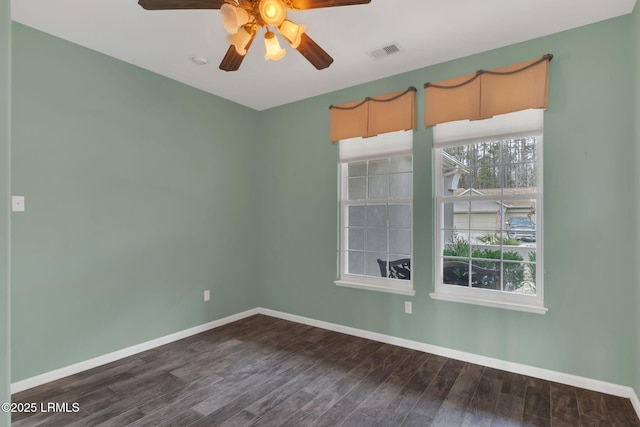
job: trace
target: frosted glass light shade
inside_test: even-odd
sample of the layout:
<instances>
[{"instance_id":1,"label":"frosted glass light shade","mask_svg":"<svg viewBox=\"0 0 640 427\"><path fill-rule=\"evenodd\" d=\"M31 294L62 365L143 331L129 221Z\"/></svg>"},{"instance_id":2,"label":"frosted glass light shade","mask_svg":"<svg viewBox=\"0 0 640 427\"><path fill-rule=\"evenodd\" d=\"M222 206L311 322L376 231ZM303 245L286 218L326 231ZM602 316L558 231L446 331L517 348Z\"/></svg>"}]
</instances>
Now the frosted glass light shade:
<instances>
[{"instance_id":1,"label":"frosted glass light shade","mask_svg":"<svg viewBox=\"0 0 640 427\"><path fill-rule=\"evenodd\" d=\"M289 20L284 20L278 28L280 33L290 44L293 48L297 48L299 45L301 40L301 36L306 30L306 25L299 25Z\"/></svg>"},{"instance_id":2,"label":"frosted glass light shade","mask_svg":"<svg viewBox=\"0 0 640 427\"><path fill-rule=\"evenodd\" d=\"M265 60L271 60L276 61L281 59L285 56L286 52L284 49L282 49L274 33L269 30L265 35L265 48L266 46Z\"/></svg>"},{"instance_id":3,"label":"frosted glass light shade","mask_svg":"<svg viewBox=\"0 0 640 427\"><path fill-rule=\"evenodd\" d=\"M282 0L261 0L259 7L259 11L262 18L266 24L278 27L285 19L286 17L286 8Z\"/></svg>"},{"instance_id":4,"label":"frosted glass light shade","mask_svg":"<svg viewBox=\"0 0 640 427\"><path fill-rule=\"evenodd\" d=\"M234 6L228 3L224 3L220 8L223 26L228 33L232 34L236 34L241 26L247 23L249 19L249 15L247 11L239 7Z\"/></svg>"},{"instance_id":5,"label":"frosted glass light shade","mask_svg":"<svg viewBox=\"0 0 640 427\"><path fill-rule=\"evenodd\" d=\"M240 28L235 34L227 35L227 42L235 47L238 54L242 56L246 55L247 52L246 47L251 39L251 34L244 28Z\"/></svg>"}]
</instances>

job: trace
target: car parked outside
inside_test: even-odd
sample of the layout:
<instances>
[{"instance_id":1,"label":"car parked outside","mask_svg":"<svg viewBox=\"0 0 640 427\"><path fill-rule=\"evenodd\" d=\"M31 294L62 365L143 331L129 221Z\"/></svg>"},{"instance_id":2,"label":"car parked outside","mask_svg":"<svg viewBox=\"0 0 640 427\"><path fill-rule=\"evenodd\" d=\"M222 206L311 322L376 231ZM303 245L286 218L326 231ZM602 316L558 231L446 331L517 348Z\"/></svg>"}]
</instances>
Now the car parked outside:
<instances>
[{"instance_id":1,"label":"car parked outside","mask_svg":"<svg viewBox=\"0 0 640 427\"><path fill-rule=\"evenodd\" d=\"M525 241L536 242L536 225L530 218L526 217L513 217L507 221L507 234L509 238L514 239Z\"/></svg>"}]
</instances>

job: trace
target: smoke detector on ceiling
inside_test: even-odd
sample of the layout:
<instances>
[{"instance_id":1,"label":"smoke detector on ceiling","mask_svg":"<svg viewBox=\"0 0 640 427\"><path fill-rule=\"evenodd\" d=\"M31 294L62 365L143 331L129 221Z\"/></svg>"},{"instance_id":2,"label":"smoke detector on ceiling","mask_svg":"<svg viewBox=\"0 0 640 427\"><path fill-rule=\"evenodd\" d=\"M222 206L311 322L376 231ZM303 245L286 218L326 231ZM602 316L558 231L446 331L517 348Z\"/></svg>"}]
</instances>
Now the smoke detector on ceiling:
<instances>
[{"instance_id":1,"label":"smoke detector on ceiling","mask_svg":"<svg viewBox=\"0 0 640 427\"><path fill-rule=\"evenodd\" d=\"M208 60L207 58L200 56L193 56L192 58L191 56L191 61L197 65L202 65L200 66L207 65L209 61Z\"/></svg>"},{"instance_id":2,"label":"smoke detector on ceiling","mask_svg":"<svg viewBox=\"0 0 640 427\"><path fill-rule=\"evenodd\" d=\"M367 53L372 59L376 60L390 56L398 53L403 52L403 50L400 45L396 42L392 42L387 45L380 48L369 51Z\"/></svg>"}]
</instances>

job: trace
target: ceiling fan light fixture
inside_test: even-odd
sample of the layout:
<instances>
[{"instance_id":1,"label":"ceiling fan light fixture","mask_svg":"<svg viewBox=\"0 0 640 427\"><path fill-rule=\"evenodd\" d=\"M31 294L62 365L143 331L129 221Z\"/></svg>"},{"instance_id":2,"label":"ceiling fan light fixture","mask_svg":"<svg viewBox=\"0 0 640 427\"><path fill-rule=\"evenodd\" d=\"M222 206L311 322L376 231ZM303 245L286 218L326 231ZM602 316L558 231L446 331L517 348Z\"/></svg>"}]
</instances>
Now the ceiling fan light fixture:
<instances>
[{"instance_id":1,"label":"ceiling fan light fixture","mask_svg":"<svg viewBox=\"0 0 640 427\"><path fill-rule=\"evenodd\" d=\"M277 27L285 20L286 16L286 7L282 0L261 0L259 4L259 12L262 19L266 24L271 25Z\"/></svg>"},{"instance_id":2,"label":"ceiling fan light fixture","mask_svg":"<svg viewBox=\"0 0 640 427\"><path fill-rule=\"evenodd\" d=\"M227 42L235 47L238 54L242 56L246 55L247 51L247 46L252 38L252 34L247 31L245 27L241 27L235 34L231 34L227 36Z\"/></svg>"},{"instance_id":3,"label":"ceiling fan light fixture","mask_svg":"<svg viewBox=\"0 0 640 427\"><path fill-rule=\"evenodd\" d=\"M240 27L245 24L249 21L249 16L248 12L244 9L240 7L235 6L229 3L226 3L220 7L222 22L223 26L228 33L233 34L237 33Z\"/></svg>"},{"instance_id":4,"label":"ceiling fan light fixture","mask_svg":"<svg viewBox=\"0 0 640 427\"><path fill-rule=\"evenodd\" d=\"M265 48L266 46L265 60L270 60L277 61L283 58L286 54L286 50L282 49L274 33L268 30L265 35Z\"/></svg>"},{"instance_id":5,"label":"ceiling fan light fixture","mask_svg":"<svg viewBox=\"0 0 640 427\"><path fill-rule=\"evenodd\" d=\"M285 19L282 23L278 28L279 33L288 41L293 48L297 48L300 44L302 35L306 30L306 26L301 24L295 24L294 22Z\"/></svg>"}]
</instances>

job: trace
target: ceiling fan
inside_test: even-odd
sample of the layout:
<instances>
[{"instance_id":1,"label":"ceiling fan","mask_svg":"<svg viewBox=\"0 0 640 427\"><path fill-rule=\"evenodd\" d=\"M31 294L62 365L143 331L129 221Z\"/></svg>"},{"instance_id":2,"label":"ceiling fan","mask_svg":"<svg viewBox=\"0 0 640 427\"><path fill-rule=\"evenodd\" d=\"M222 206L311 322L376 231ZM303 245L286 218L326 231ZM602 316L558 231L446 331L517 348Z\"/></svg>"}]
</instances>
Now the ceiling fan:
<instances>
[{"instance_id":1,"label":"ceiling fan","mask_svg":"<svg viewBox=\"0 0 640 427\"><path fill-rule=\"evenodd\" d=\"M260 27L264 27L266 31L265 36L266 60L278 60L285 56L286 51L281 48L274 32L268 28L273 26L281 36L319 70L329 67L333 61L332 57L326 52L306 34L306 27L288 20L286 14L286 9L299 10L364 4L368 4L372 0L138 0L139 5L148 10L205 9L220 9L224 28L229 32L226 40L231 44L218 68L225 71L234 71L238 70Z\"/></svg>"}]
</instances>

